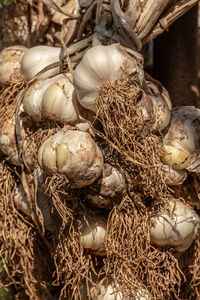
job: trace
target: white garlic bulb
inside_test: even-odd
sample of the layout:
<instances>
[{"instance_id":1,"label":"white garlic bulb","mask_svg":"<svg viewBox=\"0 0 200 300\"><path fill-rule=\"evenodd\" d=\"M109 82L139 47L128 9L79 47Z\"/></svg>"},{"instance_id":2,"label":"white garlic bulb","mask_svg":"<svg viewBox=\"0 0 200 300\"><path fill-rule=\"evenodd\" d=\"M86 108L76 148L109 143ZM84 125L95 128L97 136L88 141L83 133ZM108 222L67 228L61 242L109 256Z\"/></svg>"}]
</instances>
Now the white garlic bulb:
<instances>
[{"instance_id":1,"label":"white garlic bulb","mask_svg":"<svg viewBox=\"0 0 200 300\"><path fill-rule=\"evenodd\" d=\"M0 52L0 83L4 83L2 84L9 82L13 76L16 76L16 74L20 75L20 65L22 57L27 50L27 48L22 46L11 46L7 48L6 48Z\"/></svg>"},{"instance_id":2,"label":"white garlic bulb","mask_svg":"<svg viewBox=\"0 0 200 300\"><path fill-rule=\"evenodd\" d=\"M150 233L151 243L162 246L173 246L178 252L182 252L187 250L191 245L196 234L199 228L200 220L197 214L189 207L180 201L175 201L169 200L164 210L152 217L151 220L152 226L151 224Z\"/></svg>"},{"instance_id":3,"label":"white garlic bulb","mask_svg":"<svg viewBox=\"0 0 200 300\"><path fill-rule=\"evenodd\" d=\"M32 213L28 202L27 197L23 188L21 184L19 185L18 185L15 191L14 198L14 202L18 210L22 211L23 213L29 217L31 217ZM48 198L39 192L38 191L37 200L37 204L39 208L40 209L44 219L44 225L45 229L52 231L51 219L50 212L50 208L48 202Z\"/></svg>"},{"instance_id":4,"label":"white garlic bulb","mask_svg":"<svg viewBox=\"0 0 200 300\"><path fill-rule=\"evenodd\" d=\"M27 50L22 59L21 64L21 71L24 76L26 80L30 80L34 78L39 72L51 64L58 62L59 62L60 55L61 51L61 48L52 47L46 46L35 46ZM40 75L38 79L46 79L51 76L53 76L59 73L60 73L60 67L58 66Z\"/></svg>"},{"instance_id":5,"label":"white garlic bulb","mask_svg":"<svg viewBox=\"0 0 200 300\"><path fill-rule=\"evenodd\" d=\"M89 185L93 182L101 175L103 167L103 158L102 153L98 145L94 142L89 133L76 130L77 131L68 130L64 131L60 131L56 134L47 139L41 146L38 153L38 161L40 166L43 170L49 174L56 173L61 173L66 175L70 182L72 187L81 187Z\"/></svg>"},{"instance_id":6,"label":"white garlic bulb","mask_svg":"<svg viewBox=\"0 0 200 300\"><path fill-rule=\"evenodd\" d=\"M43 80L37 81L30 85L30 86L25 93L23 100L23 105L24 111L36 121L41 121L42 119L42 102L43 96L48 87L55 81L56 81L64 77L64 75L60 74L56 76L45 80Z\"/></svg>"},{"instance_id":7,"label":"white garlic bulb","mask_svg":"<svg viewBox=\"0 0 200 300\"><path fill-rule=\"evenodd\" d=\"M169 165L165 164L164 163L162 168L164 172L165 178L165 183L168 185L174 186L175 185L180 185L186 180L187 176L187 171L183 169L174 169Z\"/></svg>"},{"instance_id":8,"label":"white garlic bulb","mask_svg":"<svg viewBox=\"0 0 200 300\"><path fill-rule=\"evenodd\" d=\"M46 118L55 120L56 121L61 121L68 124L72 124L80 120L79 115L79 107L80 105L77 98L74 88L72 84L72 76L69 72L66 76L55 81L47 88L43 96L42 101L42 113ZM71 82L70 81L71 78Z\"/></svg>"},{"instance_id":9,"label":"white garlic bulb","mask_svg":"<svg viewBox=\"0 0 200 300\"><path fill-rule=\"evenodd\" d=\"M135 74L136 72L139 83L142 84L144 78L143 69L143 59L141 55L133 51L133 55L129 54L123 47L118 44L113 44L109 46L98 45L91 48L85 53L81 61L76 68L74 74L74 83L77 93L78 98L81 105L95 113L97 109L96 104L96 99L100 85L107 81L113 81L117 79L122 80L132 73Z\"/></svg>"},{"instance_id":10,"label":"white garlic bulb","mask_svg":"<svg viewBox=\"0 0 200 300\"><path fill-rule=\"evenodd\" d=\"M125 181L125 177L122 171L114 167L107 163L103 165L103 171L102 176L95 181L92 185L90 185L88 190L87 197L90 203L97 206L102 208L111 206L113 201L113 198L119 194L124 190L126 184Z\"/></svg>"},{"instance_id":11,"label":"white garlic bulb","mask_svg":"<svg viewBox=\"0 0 200 300\"><path fill-rule=\"evenodd\" d=\"M200 110L194 107L190 106L180 106L172 109L172 114L171 119L170 126L167 132L164 136L164 147L166 151L166 155L161 158L166 163L170 165L174 168L180 169L184 169L190 167L191 163L193 157L196 157L196 155L200 154L200 142L199 138L200 132L200 125L199 127L200 119ZM191 171L196 171L191 168L190 172Z\"/></svg>"},{"instance_id":12,"label":"white garlic bulb","mask_svg":"<svg viewBox=\"0 0 200 300\"><path fill-rule=\"evenodd\" d=\"M85 249L90 249L95 254L100 256L104 256L106 255L105 246L105 240L107 229L107 219L101 216L86 216L86 221L84 217L80 219L81 225L80 230L81 234L80 241L82 245Z\"/></svg>"}]
</instances>

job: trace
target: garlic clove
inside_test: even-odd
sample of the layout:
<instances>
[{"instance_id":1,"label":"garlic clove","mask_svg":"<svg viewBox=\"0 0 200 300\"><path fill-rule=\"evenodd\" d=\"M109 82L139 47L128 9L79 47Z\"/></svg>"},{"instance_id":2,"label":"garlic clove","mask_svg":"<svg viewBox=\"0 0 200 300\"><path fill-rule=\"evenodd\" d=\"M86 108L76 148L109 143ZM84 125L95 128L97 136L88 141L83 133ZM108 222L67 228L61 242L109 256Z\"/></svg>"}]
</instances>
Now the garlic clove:
<instances>
[{"instance_id":1,"label":"garlic clove","mask_svg":"<svg viewBox=\"0 0 200 300\"><path fill-rule=\"evenodd\" d=\"M37 81L30 85L25 94L23 100L23 105L24 111L36 121L42 121L42 102L43 96L50 85L60 79L65 75L60 74L56 76L45 80L43 80Z\"/></svg>"},{"instance_id":2,"label":"garlic clove","mask_svg":"<svg viewBox=\"0 0 200 300\"><path fill-rule=\"evenodd\" d=\"M60 58L61 48L52 47L46 46L35 46L27 50L22 59L21 64L21 71L26 80L30 80L34 78L38 73L51 64L55 63L60 61ZM56 75L56 74L60 73L60 68L59 66L47 71L41 75L40 75L38 79L47 79L48 77Z\"/></svg>"},{"instance_id":3,"label":"garlic clove","mask_svg":"<svg viewBox=\"0 0 200 300\"><path fill-rule=\"evenodd\" d=\"M67 77L64 77L51 84L46 90L43 96L42 101L42 113L45 117L56 121L60 121L64 122L68 124L72 124L77 122L80 120L79 115L79 105L74 88L72 84L69 79L73 80L71 74L67 74Z\"/></svg>"},{"instance_id":4,"label":"garlic clove","mask_svg":"<svg viewBox=\"0 0 200 300\"><path fill-rule=\"evenodd\" d=\"M26 47L14 45L15 46L13 46L6 48L0 52L0 83L4 84L10 81L13 77L20 76L21 76L20 69L20 65L22 57L27 50L27 48Z\"/></svg>"},{"instance_id":5,"label":"garlic clove","mask_svg":"<svg viewBox=\"0 0 200 300\"><path fill-rule=\"evenodd\" d=\"M81 225L80 229L81 235L80 241L82 245L85 249L90 249L95 254L100 256L104 256L106 255L105 246L105 240L107 229L107 219L103 217L99 216L88 216L87 218L86 216L87 223L83 217L81 220Z\"/></svg>"},{"instance_id":6,"label":"garlic clove","mask_svg":"<svg viewBox=\"0 0 200 300\"><path fill-rule=\"evenodd\" d=\"M176 185L180 185L186 180L187 176L187 171L183 169L174 169L170 166L166 164L163 164L163 168L162 168L164 172L165 176L165 181L167 185L171 185L172 186Z\"/></svg>"},{"instance_id":7,"label":"garlic clove","mask_svg":"<svg viewBox=\"0 0 200 300\"><path fill-rule=\"evenodd\" d=\"M171 166L175 169L185 169L190 163L190 154L187 152L183 150L177 148L173 146L168 145L164 145L164 148L166 152L166 154L161 157L161 160Z\"/></svg>"},{"instance_id":8,"label":"garlic clove","mask_svg":"<svg viewBox=\"0 0 200 300\"><path fill-rule=\"evenodd\" d=\"M71 183L71 187L80 187L89 185L93 182L101 175L103 166L103 158L102 153L100 149L91 137L89 133L76 130L63 130L52 136L44 142L41 146L39 150L38 157L38 161L41 168L46 172L50 174L57 172L65 174Z\"/></svg>"},{"instance_id":9,"label":"garlic clove","mask_svg":"<svg viewBox=\"0 0 200 300\"><path fill-rule=\"evenodd\" d=\"M140 85L142 84L144 77L142 65L142 56L140 62L132 55L127 52L123 47L118 44L113 44L109 46L98 45L89 49L84 55L81 61L76 68L74 74L74 83L77 93L78 99L82 106L94 112L97 110L96 103L96 99L100 85L107 81L113 81L117 79L122 80L132 73L136 74Z\"/></svg>"},{"instance_id":10,"label":"garlic clove","mask_svg":"<svg viewBox=\"0 0 200 300\"><path fill-rule=\"evenodd\" d=\"M192 244L193 240L197 233L199 228L200 220L197 214L189 207L180 201L175 201L169 200L167 204L163 211L162 211L150 219L152 224L150 230L150 235L151 243L162 246L173 246L177 251L182 252L187 250Z\"/></svg>"}]
</instances>

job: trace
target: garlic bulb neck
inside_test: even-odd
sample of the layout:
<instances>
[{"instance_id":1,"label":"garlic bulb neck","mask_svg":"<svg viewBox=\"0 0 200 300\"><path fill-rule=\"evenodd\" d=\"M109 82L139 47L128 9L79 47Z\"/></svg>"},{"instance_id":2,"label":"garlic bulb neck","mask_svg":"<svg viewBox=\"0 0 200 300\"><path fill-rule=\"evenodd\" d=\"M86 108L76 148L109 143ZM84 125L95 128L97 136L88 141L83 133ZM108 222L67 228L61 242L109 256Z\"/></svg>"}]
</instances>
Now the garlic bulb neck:
<instances>
[{"instance_id":1,"label":"garlic bulb neck","mask_svg":"<svg viewBox=\"0 0 200 300\"><path fill-rule=\"evenodd\" d=\"M74 74L74 84L76 89L79 102L87 109L94 111L92 112L97 112L96 102L96 98L101 84L107 81L113 81L117 79L121 80L125 79L128 75L133 74L137 74L138 83L141 85L143 81L144 77L142 65L143 63L142 55L140 61L133 56L127 53L127 51L123 47L118 44L113 44L109 46L98 45L91 48L86 52L81 61L76 68Z\"/></svg>"},{"instance_id":2,"label":"garlic bulb neck","mask_svg":"<svg viewBox=\"0 0 200 300\"><path fill-rule=\"evenodd\" d=\"M60 173L65 174L71 183L71 187L81 187L89 185L93 182L101 175L103 166L103 158L102 153L99 147L95 143L91 137L89 133L76 130L77 131L68 130L66 131L60 131L56 134L47 139L41 146L38 153L38 161L40 166L43 170L49 174L56 173Z\"/></svg>"},{"instance_id":3,"label":"garlic bulb neck","mask_svg":"<svg viewBox=\"0 0 200 300\"><path fill-rule=\"evenodd\" d=\"M197 214L190 208L180 201L173 201L171 200L167 202L166 210L165 208L163 212L159 213L155 216L151 218L152 224L150 229L150 233L151 243L162 246L173 246L178 252L182 252L187 250L191 245L195 236L196 236L199 226L200 220Z\"/></svg>"},{"instance_id":4,"label":"garlic bulb neck","mask_svg":"<svg viewBox=\"0 0 200 300\"><path fill-rule=\"evenodd\" d=\"M61 48L52 47L46 46L36 46L27 50L22 59L21 64L21 71L26 80L30 80L34 78L39 72L51 64L58 62L59 62L60 55L61 51ZM58 67L52 68L54 69L49 70L41 75L40 75L38 79L47 79L48 77L56 75L56 74L60 73L60 68Z\"/></svg>"}]
</instances>

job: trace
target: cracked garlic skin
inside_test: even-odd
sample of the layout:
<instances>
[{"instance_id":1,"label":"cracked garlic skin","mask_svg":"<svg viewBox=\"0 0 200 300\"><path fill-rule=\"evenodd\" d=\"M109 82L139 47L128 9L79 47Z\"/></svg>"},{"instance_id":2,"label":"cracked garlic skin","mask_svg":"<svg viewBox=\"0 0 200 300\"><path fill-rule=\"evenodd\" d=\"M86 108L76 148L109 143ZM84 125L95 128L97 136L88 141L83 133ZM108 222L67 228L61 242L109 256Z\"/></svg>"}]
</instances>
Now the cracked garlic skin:
<instances>
[{"instance_id":1,"label":"cracked garlic skin","mask_svg":"<svg viewBox=\"0 0 200 300\"><path fill-rule=\"evenodd\" d=\"M167 132L164 136L164 147L166 151L166 155L162 156L162 161L170 165L174 168L179 169L186 169L190 168L189 171L196 171L191 166L193 160L197 160L200 153L200 110L192 106L180 106L172 109L171 119L169 128Z\"/></svg>"},{"instance_id":2,"label":"cracked garlic skin","mask_svg":"<svg viewBox=\"0 0 200 300\"><path fill-rule=\"evenodd\" d=\"M96 180L93 184L89 186L87 197L90 203L101 208L104 208L112 206L113 198L121 193L124 189L126 184L125 181L125 177L122 171L117 169L109 164L107 162L103 167L103 172L101 177Z\"/></svg>"},{"instance_id":3,"label":"cracked garlic skin","mask_svg":"<svg viewBox=\"0 0 200 300\"><path fill-rule=\"evenodd\" d=\"M109 46L98 45L91 48L85 53L81 61L76 68L74 74L74 83L77 93L78 99L81 105L86 108L94 112L98 111L97 110L96 103L96 98L98 94L98 90L101 84L107 81L122 80L126 78L131 74L135 74L139 84L141 86L144 78L143 69L143 60L142 56L134 54L135 52L132 51L133 54L129 54L124 48L118 44L113 44Z\"/></svg>"},{"instance_id":4,"label":"cracked garlic skin","mask_svg":"<svg viewBox=\"0 0 200 300\"><path fill-rule=\"evenodd\" d=\"M169 200L165 209L151 218L150 239L152 244L155 244L161 246L170 246L174 247L176 251L181 252L186 251L191 245L197 233L199 228L200 220L197 214L189 207L180 201L175 201Z\"/></svg>"},{"instance_id":5,"label":"cracked garlic skin","mask_svg":"<svg viewBox=\"0 0 200 300\"><path fill-rule=\"evenodd\" d=\"M103 167L103 156L101 151L97 144L94 142L89 133L81 131L75 130L68 130L64 131L61 131L52 136L45 141L41 146L38 153L38 161L41 168L48 174L59 173L65 174L65 175L70 182L72 187L81 187L86 186L92 183L101 175Z\"/></svg>"},{"instance_id":6,"label":"cracked garlic skin","mask_svg":"<svg viewBox=\"0 0 200 300\"><path fill-rule=\"evenodd\" d=\"M0 52L0 83L4 84L9 82L13 77L20 76L20 65L22 57L27 50L27 48L26 47L14 45L6 48Z\"/></svg>"},{"instance_id":7,"label":"cracked garlic skin","mask_svg":"<svg viewBox=\"0 0 200 300\"><path fill-rule=\"evenodd\" d=\"M46 46L35 46L27 50L22 59L21 64L21 71L26 80L30 80L34 78L38 73L51 64L55 63L60 61L60 58L61 48L52 47ZM60 73L60 68L59 66L52 69L51 69L40 75L38 79L46 79L50 77Z\"/></svg>"},{"instance_id":8,"label":"cracked garlic skin","mask_svg":"<svg viewBox=\"0 0 200 300\"><path fill-rule=\"evenodd\" d=\"M77 98L73 84L71 83L73 79L71 74L67 72L67 77L65 76L57 80L48 87L45 92L42 99L42 113L46 118L51 119L55 121L59 121L63 122L67 124L73 124L80 121L79 114L79 107L80 105Z\"/></svg>"},{"instance_id":9,"label":"cracked garlic skin","mask_svg":"<svg viewBox=\"0 0 200 300\"><path fill-rule=\"evenodd\" d=\"M16 206L17 209L21 211L26 215L29 217L31 217L32 213L28 202L27 197L23 188L21 184L17 186L17 187L14 194L14 202ZM37 204L39 208L40 209L44 219L44 225L45 229L52 231L51 219L50 212L50 208L48 202L48 198L42 194L43 193L38 192L37 197Z\"/></svg>"},{"instance_id":10,"label":"cracked garlic skin","mask_svg":"<svg viewBox=\"0 0 200 300\"><path fill-rule=\"evenodd\" d=\"M80 223L80 230L81 234L80 241L84 249L89 249L95 254L99 256L104 256L106 255L105 246L105 240L107 229L107 220L105 217L99 216L86 216L87 223L85 220L85 218L81 218Z\"/></svg>"}]
</instances>

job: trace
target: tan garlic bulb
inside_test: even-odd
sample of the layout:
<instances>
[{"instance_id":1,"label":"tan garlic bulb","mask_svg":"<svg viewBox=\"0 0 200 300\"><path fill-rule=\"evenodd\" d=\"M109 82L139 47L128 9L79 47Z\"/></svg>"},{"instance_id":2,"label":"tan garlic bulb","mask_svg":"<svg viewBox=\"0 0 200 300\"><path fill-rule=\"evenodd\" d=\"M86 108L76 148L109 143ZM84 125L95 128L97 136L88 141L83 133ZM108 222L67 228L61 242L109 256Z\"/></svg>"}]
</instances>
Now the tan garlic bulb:
<instances>
[{"instance_id":1,"label":"tan garlic bulb","mask_svg":"<svg viewBox=\"0 0 200 300\"><path fill-rule=\"evenodd\" d=\"M105 246L105 240L107 229L107 220L105 217L92 215L90 216L82 217L80 220L80 230L81 234L80 241L83 247L90 250L95 254L100 256L104 256L106 255Z\"/></svg>"},{"instance_id":2,"label":"tan garlic bulb","mask_svg":"<svg viewBox=\"0 0 200 300\"><path fill-rule=\"evenodd\" d=\"M109 46L98 45L91 48L85 53L81 61L76 68L74 74L74 83L77 93L78 99L81 105L86 108L94 112L97 110L96 103L96 98L98 94L98 90L101 84L107 81L113 81L117 79L122 80L126 78L131 74L135 74L137 78L140 85L142 84L144 78L143 69L143 59L141 55L133 51L131 53L133 54L128 53L123 47L118 44L113 44Z\"/></svg>"},{"instance_id":3,"label":"tan garlic bulb","mask_svg":"<svg viewBox=\"0 0 200 300\"><path fill-rule=\"evenodd\" d=\"M42 113L46 118L51 119L57 121L61 121L68 124L72 124L77 122L80 120L79 115L79 107L80 105L77 98L73 84L71 83L73 79L72 75L69 73L67 73L66 76L55 81L47 88L43 96L42 101Z\"/></svg>"},{"instance_id":4,"label":"tan garlic bulb","mask_svg":"<svg viewBox=\"0 0 200 300\"><path fill-rule=\"evenodd\" d=\"M101 175L103 167L103 158L102 153L98 145L94 142L89 133L76 130L60 131L46 140L41 146L39 150L38 157L38 161L40 166L43 170L49 174L56 173L60 173L65 174L68 179L73 187L81 187L89 185L93 182Z\"/></svg>"},{"instance_id":5,"label":"tan garlic bulb","mask_svg":"<svg viewBox=\"0 0 200 300\"><path fill-rule=\"evenodd\" d=\"M165 209L151 218L151 222L150 235L151 243L162 246L173 246L177 252L181 252L186 251L192 244L193 240L197 233L199 228L200 220L197 214L189 207L180 201L176 201L168 200Z\"/></svg>"},{"instance_id":6,"label":"tan garlic bulb","mask_svg":"<svg viewBox=\"0 0 200 300\"><path fill-rule=\"evenodd\" d=\"M17 186L17 187L14 194L14 202L16 206L17 209L21 211L30 218L32 216L32 212L29 205L25 192L21 184ZM40 209L44 219L44 226L46 230L52 231L51 219L50 212L50 208L48 202L48 198L39 192L38 191L37 200L37 204L39 208Z\"/></svg>"},{"instance_id":7,"label":"tan garlic bulb","mask_svg":"<svg viewBox=\"0 0 200 300\"><path fill-rule=\"evenodd\" d=\"M5 157L6 155L6 160L10 163L17 166L21 165L21 163L18 155L16 138L15 131L15 119L14 115L4 123L0 129L0 151ZM26 147L26 138L25 129L28 124L30 126L31 122L30 118L24 113L22 108L21 107L20 118L21 133L24 139L24 147ZM33 162L32 149L28 148L24 153L24 158L26 162L27 165L31 168L33 164Z\"/></svg>"},{"instance_id":8,"label":"tan garlic bulb","mask_svg":"<svg viewBox=\"0 0 200 300\"><path fill-rule=\"evenodd\" d=\"M34 78L38 73L51 64L58 62L60 58L61 48L52 47L46 46L34 46L26 51L26 52L22 59L21 64L21 71L26 80L30 80ZM38 79L46 79L51 76L53 76L60 73L60 67L58 66L40 75Z\"/></svg>"},{"instance_id":9,"label":"tan garlic bulb","mask_svg":"<svg viewBox=\"0 0 200 300\"><path fill-rule=\"evenodd\" d=\"M165 164L164 163L162 168L164 172L165 177L165 181L167 185L175 186L176 185L180 185L186 180L187 176L187 171L183 169L174 169L169 165Z\"/></svg>"},{"instance_id":10,"label":"tan garlic bulb","mask_svg":"<svg viewBox=\"0 0 200 300\"><path fill-rule=\"evenodd\" d=\"M42 121L42 99L44 94L47 89L52 83L53 82L63 77L65 75L60 74L56 76L45 80L42 80L36 81L32 84L30 86L25 93L23 100L23 105L24 111L36 121Z\"/></svg>"},{"instance_id":11,"label":"tan garlic bulb","mask_svg":"<svg viewBox=\"0 0 200 300\"><path fill-rule=\"evenodd\" d=\"M172 109L172 114L169 128L167 132L164 136L163 144L167 154L162 157L162 161L170 165L174 168L179 169L187 169L191 171L195 171L195 168L192 167L192 161L197 161L200 153L200 142L199 138L200 132L200 128L199 124L200 120L200 110L194 107L190 106L180 106Z\"/></svg>"},{"instance_id":12,"label":"tan garlic bulb","mask_svg":"<svg viewBox=\"0 0 200 300\"><path fill-rule=\"evenodd\" d=\"M107 163L103 165L103 172L101 176L91 185L90 185L88 189L87 198L89 202L96 206L103 208L110 207L112 204L114 196L115 197L120 194L121 194L124 189L126 184L125 181L125 177L122 171L114 167Z\"/></svg>"},{"instance_id":13,"label":"tan garlic bulb","mask_svg":"<svg viewBox=\"0 0 200 300\"><path fill-rule=\"evenodd\" d=\"M0 83L2 83L4 84L8 82L14 77L20 76L21 75L20 70L20 65L22 57L27 50L27 48L26 47L14 45L6 48L0 52Z\"/></svg>"}]
</instances>

